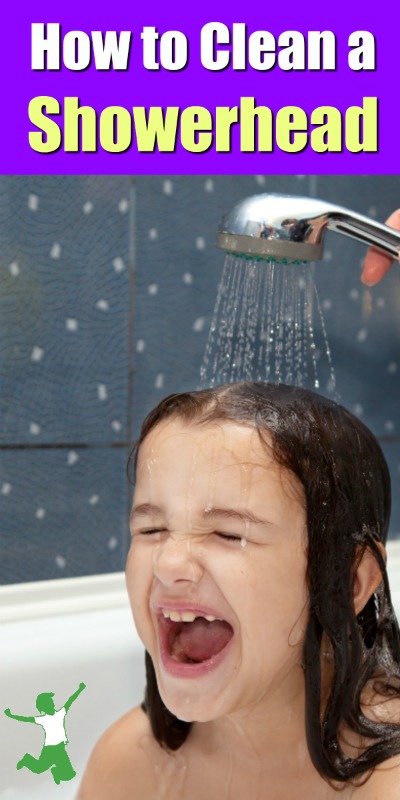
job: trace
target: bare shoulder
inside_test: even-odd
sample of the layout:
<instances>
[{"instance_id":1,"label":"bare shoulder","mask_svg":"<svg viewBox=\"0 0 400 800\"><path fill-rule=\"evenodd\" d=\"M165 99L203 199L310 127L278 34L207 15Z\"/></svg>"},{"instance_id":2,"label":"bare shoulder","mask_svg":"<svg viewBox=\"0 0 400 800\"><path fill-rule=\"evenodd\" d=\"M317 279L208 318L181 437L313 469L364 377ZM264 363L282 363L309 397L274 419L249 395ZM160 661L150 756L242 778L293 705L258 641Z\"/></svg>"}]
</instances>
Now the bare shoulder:
<instances>
[{"instance_id":1,"label":"bare shoulder","mask_svg":"<svg viewBox=\"0 0 400 800\"><path fill-rule=\"evenodd\" d=\"M400 754L376 767L368 781L362 786L354 790L351 796L351 800L384 800L399 800L400 796Z\"/></svg>"},{"instance_id":2,"label":"bare shoulder","mask_svg":"<svg viewBox=\"0 0 400 800\"><path fill-rule=\"evenodd\" d=\"M122 717L105 732L95 746L90 758L78 793L77 800L116 800L150 800L154 795L158 761L161 770L163 761L167 756L152 735L148 718L141 708L137 707Z\"/></svg>"}]
</instances>

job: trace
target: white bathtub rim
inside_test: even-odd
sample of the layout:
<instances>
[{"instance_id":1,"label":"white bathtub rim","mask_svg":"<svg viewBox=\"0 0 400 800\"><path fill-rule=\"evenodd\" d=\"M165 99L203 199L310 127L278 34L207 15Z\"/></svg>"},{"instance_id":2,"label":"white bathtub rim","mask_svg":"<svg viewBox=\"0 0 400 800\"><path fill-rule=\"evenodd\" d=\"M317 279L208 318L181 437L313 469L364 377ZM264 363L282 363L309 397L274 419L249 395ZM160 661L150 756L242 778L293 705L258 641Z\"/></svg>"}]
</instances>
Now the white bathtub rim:
<instances>
[{"instance_id":1,"label":"white bathtub rim","mask_svg":"<svg viewBox=\"0 0 400 800\"><path fill-rule=\"evenodd\" d=\"M125 576L123 572L117 572L103 575L98 575L14 584L7 586L0 586L0 623L5 623L50 616L77 613L130 606L125 583Z\"/></svg>"}]
</instances>

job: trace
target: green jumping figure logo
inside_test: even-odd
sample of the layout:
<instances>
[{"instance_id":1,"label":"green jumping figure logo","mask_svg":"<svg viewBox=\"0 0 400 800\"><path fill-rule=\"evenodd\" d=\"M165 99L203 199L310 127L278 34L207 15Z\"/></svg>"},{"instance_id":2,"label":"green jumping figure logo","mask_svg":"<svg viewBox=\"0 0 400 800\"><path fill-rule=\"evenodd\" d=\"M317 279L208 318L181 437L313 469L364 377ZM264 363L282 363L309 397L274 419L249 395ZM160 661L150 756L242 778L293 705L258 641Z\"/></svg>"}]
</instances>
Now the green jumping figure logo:
<instances>
[{"instance_id":1,"label":"green jumping figure logo","mask_svg":"<svg viewBox=\"0 0 400 800\"><path fill-rule=\"evenodd\" d=\"M41 714L37 716L25 716L13 714L8 707L4 712L7 716L18 721L34 723L42 726L45 733L45 742L38 759L27 753L17 763L17 770L25 767L34 773L39 774L51 769L52 776L57 785L62 781L68 781L75 777L76 773L73 768L66 750L68 740L65 729L65 717L71 705L86 687L85 683L80 683L79 688L73 693L59 710L55 709L53 692L45 692L38 695L36 701L36 707Z\"/></svg>"}]
</instances>

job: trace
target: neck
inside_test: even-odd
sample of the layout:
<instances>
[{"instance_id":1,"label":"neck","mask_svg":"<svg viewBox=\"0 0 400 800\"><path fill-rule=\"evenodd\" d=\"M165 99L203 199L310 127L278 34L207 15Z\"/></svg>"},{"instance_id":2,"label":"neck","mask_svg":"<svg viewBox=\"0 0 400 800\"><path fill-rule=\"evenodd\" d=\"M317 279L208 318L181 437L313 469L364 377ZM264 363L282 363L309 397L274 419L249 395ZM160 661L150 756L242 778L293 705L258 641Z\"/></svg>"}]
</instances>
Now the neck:
<instances>
[{"instance_id":1,"label":"neck","mask_svg":"<svg viewBox=\"0 0 400 800\"><path fill-rule=\"evenodd\" d=\"M272 694L254 707L248 707L218 719L203 723L195 723L191 735L204 754L211 753L237 770L253 775L257 774L260 780L271 786L282 786L282 778L284 774L290 797L298 796L297 788L314 790L316 786L320 798L330 797L330 789L316 771L311 761L308 750L305 731L305 697L303 672L299 666L295 681L292 676L290 691L286 682Z\"/></svg>"}]
</instances>

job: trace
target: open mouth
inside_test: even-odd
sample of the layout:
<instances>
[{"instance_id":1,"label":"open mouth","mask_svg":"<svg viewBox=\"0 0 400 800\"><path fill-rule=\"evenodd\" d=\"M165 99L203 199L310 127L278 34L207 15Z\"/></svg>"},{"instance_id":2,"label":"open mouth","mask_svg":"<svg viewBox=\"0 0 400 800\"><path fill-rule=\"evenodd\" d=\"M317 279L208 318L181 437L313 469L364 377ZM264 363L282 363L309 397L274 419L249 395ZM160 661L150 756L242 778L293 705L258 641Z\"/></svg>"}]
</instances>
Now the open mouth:
<instances>
[{"instance_id":1,"label":"open mouth","mask_svg":"<svg viewBox=\"0 0 400 800\"><path fill-rule=\"evenodd\" d=\"M199 664L210 661L224 649L233 637L233 627L226 621L221 619L209 618L192 614L194 620L186 621L180 619L172 620L166 610L159 618L160 628L166 652L173 661L183 664Z\"/></svg>"}]
</instances>

